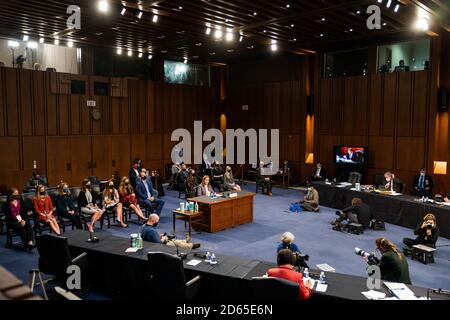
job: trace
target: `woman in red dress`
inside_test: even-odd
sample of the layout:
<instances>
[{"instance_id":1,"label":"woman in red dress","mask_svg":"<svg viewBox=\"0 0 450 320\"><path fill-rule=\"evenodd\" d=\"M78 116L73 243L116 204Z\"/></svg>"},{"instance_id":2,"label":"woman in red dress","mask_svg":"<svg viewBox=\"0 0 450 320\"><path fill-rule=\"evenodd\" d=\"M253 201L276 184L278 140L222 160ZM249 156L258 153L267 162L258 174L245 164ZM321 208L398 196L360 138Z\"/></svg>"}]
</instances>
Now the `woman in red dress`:
<instances>
[{"instance_id":1,"label":"woman in red dress","mask_svg":"<svg viewBox=\"0 0 450 320\"><path fill-rule=\"evenodd\" d=\"M54 233L59 235L61 234L59 225L56 218L53 213L53 206L52 201L50 197L46 191L45 186L41 185L36 189L36 196L33 200L33 204L35 212L36 212L38 221L44 223L49 224L50 228Z\"/></svg>"},{"instance_id":2,"label":"woman in red dress","mask_svg":"<svg viewBox=\"0 0 450 320\"><path fill-rule=\"evenodd\" d=\"M119 191L120 202L124 205L122 206L128 207L133 210L140 219L145 221L146 219L139 205L133 188L130 183L130 181L127 177L123 177L120 184Z\"/></svg>"}]
</instances>

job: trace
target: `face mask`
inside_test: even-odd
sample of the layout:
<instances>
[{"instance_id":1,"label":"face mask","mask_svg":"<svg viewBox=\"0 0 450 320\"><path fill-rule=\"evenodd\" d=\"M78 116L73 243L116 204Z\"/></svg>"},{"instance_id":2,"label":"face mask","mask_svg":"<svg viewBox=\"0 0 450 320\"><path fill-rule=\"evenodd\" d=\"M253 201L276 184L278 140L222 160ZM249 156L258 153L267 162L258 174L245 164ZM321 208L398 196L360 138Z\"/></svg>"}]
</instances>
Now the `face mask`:
<instances>
[{"instance_id":1,"label":"face mask","mask_svg":"<svg viewBox=\"0 0 450 320\"><path fill-rule=\"evenodd\" d=\"M109 185L109 189L114 189L114 185Z\"/></svg>"},{"instance_id":2,"label":"face mask","mask_svg":"<svg viewBox=\"0 0 450 320\"><path fill-rule=\"evenodd\" d=\"M129 182L125 182L125 184L127 187L130 183Z\"/></svg>"},{"instance_id":3,"label":"face mask","mask_svg":"<svg viewBox=\"0 0 450 320\"><path fill-rule=\"evenodd\" d=\"M16 194L13 194L11 197L11 199L15 200L19 200L20 199L20 195Z\"/></svg>"},{"instance_id":4,"label":"face mask","mask_svg":"<svg viewBox=\"0 0 450 320\"><path fill-rule=\"evenodd\" d=\"M155 223L151 226L156 227L157 227L158 223Z\"/></svg>"},{"instance_id":5,"label":"face mask","mask_svg":"<svg viewBox=\"0 0 450 320\"><path fill-rule=\"evenodd\" d=\"M41 189L40 192L41 194L45 193L45 190Z\"/></svg>"},{"instance_id":6,"label":"face mask","mask_svg":"<svg viewBox=\"0 0 450 320\"><path fill-rule=\"evenodd\" d=\"M68 194L69 192L70 194L70 189L69 188L65 188L63 189L64 193Z\"/></svg>"},{"instance_id":7,"label":"face mask","mask_svg":"<svg viewBox=\"0 0 450 320\"><path fill-rule=\"evenodd\" d=\"M147 176L144 176L143 175L142 180L146 180Z\"/></svg>"}]
</instances>

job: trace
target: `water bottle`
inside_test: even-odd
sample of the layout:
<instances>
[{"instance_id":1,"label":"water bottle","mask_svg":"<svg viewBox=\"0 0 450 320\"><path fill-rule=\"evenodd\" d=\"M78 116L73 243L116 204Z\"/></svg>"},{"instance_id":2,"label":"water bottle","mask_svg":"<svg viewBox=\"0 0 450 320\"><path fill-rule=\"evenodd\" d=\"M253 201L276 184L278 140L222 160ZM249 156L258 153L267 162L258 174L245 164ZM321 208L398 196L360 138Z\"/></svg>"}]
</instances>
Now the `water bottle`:
<instances>
[{"instance_id":1,"label":"water bottle","mask_svg":"<svg viewBox=\"0 0 450 320\"><path fill-rule=\"evenodd\" d=\"M195 212L199 212L199 207L197 201L195 204Z\"/></svg>"},{"instance_id":2,"label":"water bottle","mask_svg":"<svg viewBox=\"0 0 450 320\"><path fill-rule=\"evenodd\" d=\"M305 268L304 271L304 278L309 278L309 272L308 268Z\"/></svg>"},{"instance_id":3,"label":"water bottle","mask_svg":"<svg viewBox=\"0 0 450 320\"><path fill-rule=\"evenodd\" d=\"M205 260L205 262L210 263L211 259L211 255L210 252L207 252Z\"/></svg>"},{"instance_id":4,"label":"water bottle","mask_svg":"<svg viewBox=\"0 0 450 320\"><path fill-rule=\"evenodd\" d=\"M142 234L139 234L138 239L138 247L139 249L143 249L143 239L141 235Z\"/></svg>"},{"instance_id":5,"label":"water bottle","mask_svg":"<svg viewBox=\"0 0 450 320\"><path fill-rule=\"evenodd\" d=\"M213 265L217 264L217 260L215 255L213 252L211 256L210 264Z\"/></svg>"},{"instance_id":6,"label":"water bottle","mask_svg":"<svg viewBox=\"0 0 450 320\"><path fill-rule=\"evenodd\" d=\"M325 284L326 282L326 278L324 273L323 270L320 274L320 282L321 284Z\"/></svg>"}]
</instances>

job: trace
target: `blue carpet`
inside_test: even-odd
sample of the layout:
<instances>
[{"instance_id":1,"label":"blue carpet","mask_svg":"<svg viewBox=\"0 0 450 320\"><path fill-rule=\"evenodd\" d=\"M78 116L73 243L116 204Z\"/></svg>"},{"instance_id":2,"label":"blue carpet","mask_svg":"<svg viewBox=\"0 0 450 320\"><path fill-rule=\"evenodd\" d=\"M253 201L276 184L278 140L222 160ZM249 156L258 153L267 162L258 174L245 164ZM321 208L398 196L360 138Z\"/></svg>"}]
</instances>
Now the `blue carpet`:
<instances>
[{"instance_id":1,"label":"blue carpet","mask_svg":"<svg viewBox=\"0 0 450 320\"><path fill-rule=\"evenodd\" d=\"M412 230L394 225L386 224L386 231L366 231L361 235L354 235L331 230L330 221L335 220L335 210L323 207L319 213L306 212L299 214L291 215L288 210L290 203L299 200L303 197L303 193L296 190L284 190L275 188L273 197L258 194L255 199L254 216L254 222L213 234L203 233L192 233L193 241L202 243L201 250L267 261L276 261L276 247L283 232L290 231L296 236L295 242L299 245L302 251L310 256L309 265L314 266L321 263L326 263L335 268L337 272L361 276L365 276L366 264L361 258L354 254L354 246L367 251L375 251L374 240L380 236L390 239L401 249L403 237L413 237ZM450 289L450 240L441 237L437 242L438 250L435 255L436 263L427 265L408 259L411 277L413 284L424 287ZM3 244L0 248L0 264L26 282L28 275L28 271L32 268L37 266L38 255L36 249L31 253L7 249ZM172 219L171 210L179 206L178 192L168 191L164 199L166 203L158 228L161 233L172 231ZM128 238L130 234L140 230L140 225L131 223L128 229L113 227L109 230L112 234ZM178 238L184 238L184 223L178 220L177 227ZM249 184L243 188L254 192L254 185ZM6 240L4 234L0 239L0 243L4 244ZM91 299L100 298L93 295Z\"/></svg>"}]
</instances>

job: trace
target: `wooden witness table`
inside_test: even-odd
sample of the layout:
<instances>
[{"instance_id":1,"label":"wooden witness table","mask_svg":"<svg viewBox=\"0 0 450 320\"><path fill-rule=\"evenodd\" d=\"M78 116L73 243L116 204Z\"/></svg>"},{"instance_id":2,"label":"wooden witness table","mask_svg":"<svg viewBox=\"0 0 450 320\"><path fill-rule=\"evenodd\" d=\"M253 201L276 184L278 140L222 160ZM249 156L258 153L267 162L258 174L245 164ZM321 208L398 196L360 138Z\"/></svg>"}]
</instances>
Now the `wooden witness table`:
<instances>
[{"instance_id":1,"label":"wooden witness table","mask_svg":"<svg viewBox=\"0 0 450 320\"><path fill-rule=\"evenodd\" d=\"M193 225L194 229L200 228L203 231L212 233L243 224L253 222L253 202L255 193L247 192L238 192L236 197L223 197L219 196L215 198L204 196L187 199L190 201L199 203L199 211L203 212L201 224L197 224L194 220Z\"/></svg>"},{"instance_id":2,"label":"wooden witness table","mask_svg":"<svg viewBox=\"0 0 450 320\"><path fill-rule=\"evenodd\" d=\"M203 212L201 211L196 212L192 211L184 210L185 211L177 210L173 210L173 233L175 233L176 219L185 221L185 223L188 222L189 226L188 233L189 231L189 237L191 237L191 227L193 223L196 223L200 225L202 223L198 223L197 220L201 220L202 218Z\"/></svg>"}]
</instances>

